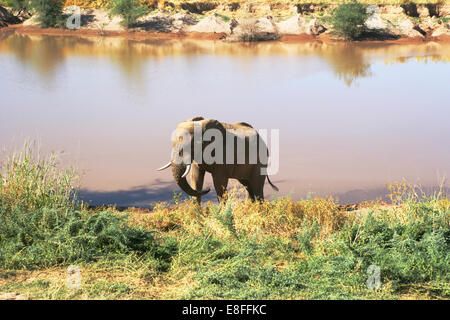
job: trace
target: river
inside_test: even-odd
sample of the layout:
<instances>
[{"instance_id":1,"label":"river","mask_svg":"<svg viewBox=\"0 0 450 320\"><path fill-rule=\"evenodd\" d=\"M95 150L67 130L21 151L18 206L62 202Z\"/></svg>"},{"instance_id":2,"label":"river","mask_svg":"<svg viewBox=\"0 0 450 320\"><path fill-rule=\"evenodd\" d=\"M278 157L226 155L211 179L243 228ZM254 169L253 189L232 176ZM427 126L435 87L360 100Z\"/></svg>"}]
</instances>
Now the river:
<instances>
[{"instance_id":1,"label":"river","mask_svg":"<svg viewBox=\"0 0 450 320\"><path fill-rule=\"evenodd\" d=\"M430 42L417 44L347 43L294 43L274 42L243 44L204 40L180 40L136 41L111 37L88 38L0 33L0 148L5 152L21 146L25 140L39 141L43 153L53 150L64 151L63 162L77 167L83 173L81 197L95 205L104 204L147 206L152 202L171 199L174 191L180 192L169 171L154 171L170 159L170 136L177 123L197 115L230 123L246 121L258 129L280 129L279 172L270 178L281 190L276 195L266 183L267 198L290 195L294 199L332 195L344 203L375 199L386 194L385 183L405 179L426 188L436 186L450 171L450 45ZM211 180L208 176L204 184L211 186Z\"/></svg>"}]
</instances>

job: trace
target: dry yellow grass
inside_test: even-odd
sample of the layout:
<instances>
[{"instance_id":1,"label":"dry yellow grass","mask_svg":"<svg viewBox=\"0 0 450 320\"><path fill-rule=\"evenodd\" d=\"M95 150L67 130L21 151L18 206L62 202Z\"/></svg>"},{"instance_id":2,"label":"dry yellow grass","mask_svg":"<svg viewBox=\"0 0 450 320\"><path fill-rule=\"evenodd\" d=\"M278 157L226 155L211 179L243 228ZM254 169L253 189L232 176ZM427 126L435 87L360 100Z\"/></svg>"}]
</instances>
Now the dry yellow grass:
<instances>
[{"instance_id":1,"label":"dry yellow grass","mask_svg":"<svg viewBox=\"0 0 450 320\"><path fill-rule=\"evenodd\" d=\"M181 229L192 234L201 235L206 231L223 239L229 238L233 236L229 229L216 218L218 214L226 215L226 210L231 210L233 214L233 220L236 233L243 232L251 234L269 236L277 238L288 238L301 231L303 221L316 221L322 226L321 235L326 236L338 230L350 215L340 209L334 198L315 198L310 200L294 201L288 197L280 198L274 201L252 202L245 198L244 189L234 188L228 193L228 201L221 205L209 202L200 207L192 201L188 200L180 203L176 206L169 207L166 203L158 203L150 213L130 211L130 218L133 224L141 226L147 229L156 229L164 231Z\"/></svg>"}]
</instances>

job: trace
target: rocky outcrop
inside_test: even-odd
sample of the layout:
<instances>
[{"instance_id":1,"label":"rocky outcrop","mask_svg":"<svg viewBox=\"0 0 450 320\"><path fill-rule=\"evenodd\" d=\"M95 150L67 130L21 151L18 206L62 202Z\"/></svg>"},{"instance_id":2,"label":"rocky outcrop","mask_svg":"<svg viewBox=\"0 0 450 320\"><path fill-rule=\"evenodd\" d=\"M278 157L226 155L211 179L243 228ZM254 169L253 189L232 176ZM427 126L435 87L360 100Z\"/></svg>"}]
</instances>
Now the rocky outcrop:
<instances>
[{"instance_id":1,"label":"rocky outcrop","mask_svg":"<svg viewBox=\"0 0 450 320\"><path fill-rule=\"evenodd\" d=\"M256 19L233 20L233 26L231 35L226 38L227 41L242 41L246 42L257 41L263 41L276 40L280 38L280 34L276 25L271 16L266 18Z\"/></svg>"},{"instance_id":2,"label":"rocky outcrop","mask_svg":"<svg viewBox=\"0 0 450 320\"><path fill-rule=\"evenodd\" d=\"M368 19L366 21L365 25L368 29L373 30L380 30L385 31L387 27L387 22L383 19L381 15L381 8L375 5L372 5L367 8L367 12L369 15Z\"/></svg>"},{"instance_id":3,"label":"rocky outcrop","mask_svg":"<svg viewBox=\"0 0 450 320\"><path fill-rule=\"evenodd\" d=\"M205 17L197 23L187 28L186 30L192 32L215 33L220 33L231 34L231 28L230 23L225 21L225 19L216 14Z\"/></svg>"},{"instance_id":4,"label":"rocky outcrop","mask_svg":"<svg viewBox=\"0 0 450 320\"><path fill-rule=\"evenodd\" d=\"M298 15L293 16L286 20L276 23L278 29L281 34L288 35L298 35L303 34L307 32L306 24L306 20L305 19L301 14L296 14Z\"/></svg>"},{"instance_id":5,"label":"rocky outcrop","mask_svg":"<svg viewBox=\"0 0 450 320\"><path fill-rule=\"evenodd\" d=\"M411 18L403 18L393 22L391 21L388 22L389 33L396 36L402 37L406 37L417 38L415 37L424 38L426 34L423 30L420 29L420 28Z\"/></svg>"},{"instance_id":6,"label":"rocky outcrop","mask_svg":"<svg viewBox=\"0 0 450 320\"><path fill-rule=\"evenodd\" d=\"M328 15L335 5L307 4L253 3L247 2L241 3L235 2L225 3L217 2L213 3L197 1L189 4L188 11L176 12L179 8L172 7L170 11L157 9L142 17L128 30L121 24L122 20L117 16L110 16L106 9L81 9L81 29L97 30L101 34L108 34L108 31L130 31L134 33L144 32L171 33L187 32L209 34L216 34L215 39L226 39L230 41L259 41L276 40L283 36L300 35L306 35L306 37L290 37L294 39L312 39L316 36L320 39L340 39L333 36L328 36L333 30L324 17ZM402 38L415 38L439 40L437 37L449 35L449 25L446 19L441 18L450 15L450 6L437 4L415 5L404 5L400 6L390 5L370 5L367 10L370 15L365 24L366 29L363 34L363 40L388 40ZM16 24L19 20L0 7L0 25L8 25L2 21L13 19ZM23 23L24 26L41 26L35 14ZM208 13L202 16L190 12L197 12ZM234 16L244 16L247 18L231 18ZM263 18L256 18L262 15L267 16Z\"/></svg>"},{"instance_id":7,"label":"rocky outcrop","mask_svg":"<svg viewBox=\"0 0 450 320\"><path fill-rule=\"evenodd\" d=\"M0 28L2 27L6 27L11 24L16 24L21 23L21 20L12 14L7 10L4 8L0 6Z\"/></svg>"},{"instance_id":8,"label":"rocky outcrop","mask_svg":"<svg viewBox=\"0 0 450 320\"><path fill-rule=\"evenodd\" d=\"M431 37L440 37L444 36L446 37L450 37L450 25L448 24L442 23L431 33Z\"/></svg>"},{"instance_id":9,"label":"rocky outcrop","mask_svg":"<svg viewBox=\"0 0 450 320\"><path fill-rule=\"evenodd\" d=\"M320 23L318 19L313 19L308 23L307 28L307 34L311 34L312 35L317 36L326 31L327 29Z\"/></svg>"}]
</instances>

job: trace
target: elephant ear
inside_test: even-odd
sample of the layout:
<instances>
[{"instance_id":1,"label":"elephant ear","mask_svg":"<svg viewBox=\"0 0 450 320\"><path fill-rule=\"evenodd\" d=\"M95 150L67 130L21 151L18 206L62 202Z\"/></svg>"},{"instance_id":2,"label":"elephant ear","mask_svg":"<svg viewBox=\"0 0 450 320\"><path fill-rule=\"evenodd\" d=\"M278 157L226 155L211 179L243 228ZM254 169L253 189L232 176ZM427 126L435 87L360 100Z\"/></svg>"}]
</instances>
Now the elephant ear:
<instances>
[{"instance_id":1,"label":"elephant ear","mask_svg":"<svg viewBox=\"0 0 450 320\"><path fill-rule=\"evenodd\" d=\"M205 119L201 116L196 116L198 117L194 117L187 120L187 122L201 121Z\"/></svg>"}]
</instances>

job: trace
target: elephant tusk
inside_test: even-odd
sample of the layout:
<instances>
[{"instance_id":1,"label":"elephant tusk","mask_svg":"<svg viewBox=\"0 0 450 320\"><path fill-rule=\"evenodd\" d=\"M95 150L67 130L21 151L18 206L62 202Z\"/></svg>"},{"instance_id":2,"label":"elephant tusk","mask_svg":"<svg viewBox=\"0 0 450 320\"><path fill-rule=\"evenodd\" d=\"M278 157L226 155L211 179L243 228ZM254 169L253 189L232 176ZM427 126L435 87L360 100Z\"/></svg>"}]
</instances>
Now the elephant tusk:
<instances>
[{"instance_id":1,"label":"elephant tusk","mask_svg":"<svg viewBox=\"0 0 450 320\"><path fill-rule=\"evenodd\" d=\"M187 164L187 167L183 175L182 174L182 178L184 178L189 174L191 167L190 163L188 166Z\"/></svg>"},{"instance_id":2,"label":"elephant tusk","mask_svg":"<svg viewBox=\"0 0 450 320\"><path fill-rule=\"evenodd\" d=\"M171 162L168 163L162 167L158 169L157 170L157 171L161 171L165 169L166 169L171 166Z\"/></svg>"}]
</instances>

